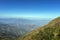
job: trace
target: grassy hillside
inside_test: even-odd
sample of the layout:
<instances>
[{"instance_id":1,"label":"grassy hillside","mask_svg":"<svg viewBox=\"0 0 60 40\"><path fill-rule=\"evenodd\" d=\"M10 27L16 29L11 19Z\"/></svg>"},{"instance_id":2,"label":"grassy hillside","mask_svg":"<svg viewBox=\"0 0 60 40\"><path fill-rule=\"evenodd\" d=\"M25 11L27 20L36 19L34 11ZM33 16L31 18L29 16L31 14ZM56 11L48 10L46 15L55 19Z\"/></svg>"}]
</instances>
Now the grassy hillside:
<instances>
[{"instance_id":1,"label":"grassy hillside","mask_svg":"<svg viewBox=\"0 0 60 40\"><path fill-rule=\"evenodd\" d=\"M60 17L59 17L55 19L50 22L46 25L35 30L34 30L20 39L19 37L18 40L60 40Z\"/></svg>"}]
</instances>

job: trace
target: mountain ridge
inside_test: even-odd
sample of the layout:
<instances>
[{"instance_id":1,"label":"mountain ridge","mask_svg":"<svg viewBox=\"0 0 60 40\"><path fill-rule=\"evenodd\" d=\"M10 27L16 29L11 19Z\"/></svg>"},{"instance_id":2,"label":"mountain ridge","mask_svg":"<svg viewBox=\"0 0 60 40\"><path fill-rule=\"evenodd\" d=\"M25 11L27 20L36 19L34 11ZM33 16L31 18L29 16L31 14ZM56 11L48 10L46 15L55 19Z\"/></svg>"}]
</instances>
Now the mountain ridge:
<instances>
[{"instance_id":1,"label":"mountain ridge","mask_svg":"<svg viewBox=\"0 0 60 40\"><path fill-rule=\"evenodd\" d=\"M55 19L49 22L47 25L45 25L35 30L34 30L31 32L30 33L23 37L23 36L21 40L60 40L60 17L55 18ZM19 40L20 40L20 39Z\"/></svg>"}]
</instances>

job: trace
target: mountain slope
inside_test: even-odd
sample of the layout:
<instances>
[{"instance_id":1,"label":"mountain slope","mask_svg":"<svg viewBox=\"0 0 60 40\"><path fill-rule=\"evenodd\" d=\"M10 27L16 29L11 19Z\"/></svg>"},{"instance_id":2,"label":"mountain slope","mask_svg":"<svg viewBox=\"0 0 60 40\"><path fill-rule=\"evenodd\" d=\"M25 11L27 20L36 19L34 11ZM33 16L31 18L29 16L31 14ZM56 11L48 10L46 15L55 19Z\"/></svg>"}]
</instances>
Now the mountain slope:
<instances>
[{"instance_id":1,"label":"mountain slope","mask_svg":"<svg viewBox=\"0 0 60 40\"><path fill-rule=\"evenodd\" d=\"M25 30L12 25L1 23L0 24L0 40L6 40L4 39L9 40L13 40L17 39L18 36L20 36L24 35L27 31Z\"/></svg>"},{"instance_id":2,"label":"mountain slope","mask_svg":"<svg viewBox=\"0 0 60 40\"><path fill-rule=\"evenodd\" d=\"M35 30L26 35L20 39L17 40L60 40L60 17L59 17L55 19L50 22L48 22L50 23L46 25Z\"/></svg>"}]
</instances>

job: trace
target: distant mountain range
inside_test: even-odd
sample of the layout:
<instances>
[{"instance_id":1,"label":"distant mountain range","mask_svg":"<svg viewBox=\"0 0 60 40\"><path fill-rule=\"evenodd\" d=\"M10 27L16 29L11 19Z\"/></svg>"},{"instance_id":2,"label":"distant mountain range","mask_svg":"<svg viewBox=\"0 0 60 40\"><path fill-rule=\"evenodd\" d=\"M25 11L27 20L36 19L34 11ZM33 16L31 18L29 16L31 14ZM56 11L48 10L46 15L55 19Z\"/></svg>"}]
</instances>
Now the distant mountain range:
<instances>
[{"instance_id":1,"label":"distant mountain range","mask_svg":"<svg viewBox=\"0 0 60 40\"><path fill-rule=\"evenodd\" d=\"M47 24L41 27L36 29L22 37L21 39L19 38L18 40L60 40L60 17L57 18L51 21Z\"/></svg>"},{"instance_id":2,"label":"distant mountain range","mask_svg":"<svg viewBox=\"0 0 60 40\"><path fill-rule=\"evenodd\" d=\"M47 20L32 20L24 19L12 18L0 18L0 35L1 39L0 37L1 40L5 39L5 38L9 37L10 40L14 40L18 37L20 37L33 30L36 28L38 28L38 27L46 24L51 20L45 19ZM6 40L7 40L8 39L6 39ZM2 38L3 38L3 39L2 39Z\"/></svg>"},{"instance_id":3,"label":"distant mountain range","mask_svg":"<svg viewBox=\"0 0 60 40\"><path fill-rule=\"evenodd\" d=\"M30 24L28 25L33 24L35 24L40 26L49 22L51 19L42 19L38 20L40 19L37 20L33 19L34 20L30 19L32 20L28 19L16 18L0 18L0 23L11 24L16 24L14 23L19 24Z\"/></svg>"},{"instance_id":4,"label":"distant mountain range","mask_svg":"<svg viewBox=\"0 0 60 40\"><path fill-rule=\"evenodd\" d=\"M33 27L33 29L46 24L52 19L47 19L35 20L23 19L19 18L21 19L17 18L0 18L0 23L7 24L19 27L19 28L26 28L24 29L28 28L26 29L32 29ZM24 26L25 26L26 27L24 27Z\"/></svg>"}]
</instances>

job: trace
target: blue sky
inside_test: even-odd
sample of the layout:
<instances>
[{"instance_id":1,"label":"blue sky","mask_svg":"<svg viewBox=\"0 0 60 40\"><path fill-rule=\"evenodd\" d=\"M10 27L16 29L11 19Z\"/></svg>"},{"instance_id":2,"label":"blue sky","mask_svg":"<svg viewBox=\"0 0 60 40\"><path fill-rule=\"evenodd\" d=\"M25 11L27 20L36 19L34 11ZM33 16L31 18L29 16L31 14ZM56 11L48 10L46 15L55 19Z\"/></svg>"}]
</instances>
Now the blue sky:
<instances>
[{"instance_id":1,"label":"blue sky","mask_svg":"<svg viewBox=\"0 0 60 40\"><path fill-rule=\"evenodd\" d=\"M60 16L60 1L58 0L0 0L0 18L39 18L37 19L42 18L54 18Z\"/></svg>"}]
</instances>

